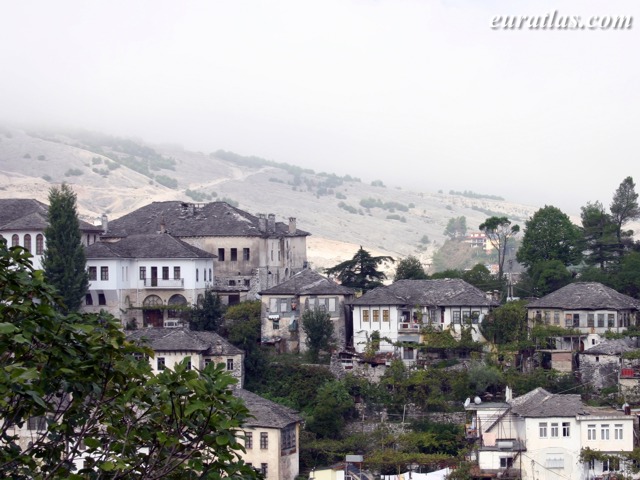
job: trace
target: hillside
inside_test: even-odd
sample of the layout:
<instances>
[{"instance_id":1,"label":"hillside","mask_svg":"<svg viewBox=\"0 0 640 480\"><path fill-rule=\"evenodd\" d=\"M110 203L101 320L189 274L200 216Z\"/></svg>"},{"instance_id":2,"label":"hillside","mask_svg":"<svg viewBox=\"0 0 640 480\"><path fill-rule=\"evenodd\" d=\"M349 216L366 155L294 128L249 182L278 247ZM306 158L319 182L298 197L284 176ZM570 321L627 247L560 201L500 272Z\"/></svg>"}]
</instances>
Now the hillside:
<instances>
[{"instance_id":1,"label":"hillside","mask_svg":"<svg viewBox=\"0 0 640 480\"><path fill-rule=\"evenodd\" d=\"M419 256L427 265L433 252L444 240L443 232L449 218L464 216L471 231L490 214L505 215L521 225L537 209L488 196L410 191L396 185L384 185L384 178L376 182L366 182L358 180L359 172L343 177L253 157L245 157L222 151L211 153L192 152L173 145L147 145L139 140L124 139L91 132L28 130L3 127L0 131L0 198L36 198L46 203L50 185L68 182L77 194L80 214L86 221L94 221L103 213L116 218L152 201L169 200L205 202L217 200L227 200L252 213L275 213L279 221L296 216L299 228L313 233L309 240L309 259L315 267L330 266L351 257L360 244L377 255L384 254L399 258L412 254ZM490 193L490 186L479 186L478 191Z\"/></svg>"}]
</instances>

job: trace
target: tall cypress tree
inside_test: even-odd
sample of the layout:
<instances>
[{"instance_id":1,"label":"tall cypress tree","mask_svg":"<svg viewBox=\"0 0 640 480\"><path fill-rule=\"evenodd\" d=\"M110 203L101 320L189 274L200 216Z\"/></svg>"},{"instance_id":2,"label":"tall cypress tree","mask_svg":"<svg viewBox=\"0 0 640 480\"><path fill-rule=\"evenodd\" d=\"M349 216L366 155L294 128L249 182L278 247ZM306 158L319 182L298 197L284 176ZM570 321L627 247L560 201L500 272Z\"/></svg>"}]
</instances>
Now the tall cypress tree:
<instances>
[{"instance_id":1,"label":"tall cypress tree","mask_svg":"<svg viewBox=\"0 0 640 480\"><path fill-rule=\"evenodd\" d=\"M73 312L78 310L88 289L88 275L86 271L86 257L82 241L76 205L76 195L68 185L64 183L59 187L52 187L49 192L48 226L45 230L46 246L43 259L43 266L45 277L50 284L55 287L62 298L66 309L65 313Z\"/></svg>"}]
</instances>

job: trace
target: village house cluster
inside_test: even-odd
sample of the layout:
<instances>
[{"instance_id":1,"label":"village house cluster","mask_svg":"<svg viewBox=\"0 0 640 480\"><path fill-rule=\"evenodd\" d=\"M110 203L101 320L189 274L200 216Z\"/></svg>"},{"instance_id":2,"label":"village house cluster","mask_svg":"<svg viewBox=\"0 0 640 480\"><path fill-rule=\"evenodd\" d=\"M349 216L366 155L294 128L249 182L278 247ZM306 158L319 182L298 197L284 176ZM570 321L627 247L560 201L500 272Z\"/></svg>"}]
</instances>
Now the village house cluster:
<instances>
[{"instance_id":1,"label":"village house cluster","mask_svg":"<svg viewBox=\"0 0 640 480\"><path fill-rule=\"evenodd\" d=\"M459 279L423 280L401 280L357 296L356 292L308 268L306 253L307 232L297 228L295 217L279 223L274 214L253 215L223 202L200 203L154 202L113 221L104 216L99 227L81 221L82 242L86 246L87 268L90 284L82 310L89 312L107 311L121 320L131 340L144 342L156 352L151 365L157 372L189 357L192 367L201 368L209 362L222 363L238 381L237 395L244 399L254 417L245 429L245 459L271 479L293 479L299 474L298 461L301 417L297 413L242 389L244 353L213 332L196 332L184 327L184 309L198 303L208 290L218 295L226 305L259 298L261 305L261 342L279 352L304 352L307 344L300 320L306 310L320 309L328 313L334 326L334 357L341 369L356 369L363 365L382 370L392 357L401 359L408 367L421 366L426 360L417 349L427 331L448 331L459 340L466 330L476 342L487 343L478 326L499 303L493 296ZM554 394L538 389L513 399L508 393L504 402L466 401L465 406L472 419L466 429L480 470L489 476L517 471L523 478L547 478L546 472L557 474L559 478L584 479L625 469L611 459L580 462L579 453L585 447L610 454L632 451L637 420L628 410L594 409L583 404L578 395ZM529 328L537 322L572 329L572 333L556 338L552 348L545 346L550 368L563 372L579 372L582 380L601 388L618 386L630 402L640 401L640 369L636 363L623 359L623 354L638 348L634 339L605 340L605 332L622 332L639 321L640 302L598 283L575 282L527 305ZM32 253L34 266L39 269L46 246L47 206L34 200L0 199L0 232L10 246L21 245ZM531 358L517 358L522 369L530 367ZM38 422L25 425L25 439Z\"/></svg>"}]
</instances>

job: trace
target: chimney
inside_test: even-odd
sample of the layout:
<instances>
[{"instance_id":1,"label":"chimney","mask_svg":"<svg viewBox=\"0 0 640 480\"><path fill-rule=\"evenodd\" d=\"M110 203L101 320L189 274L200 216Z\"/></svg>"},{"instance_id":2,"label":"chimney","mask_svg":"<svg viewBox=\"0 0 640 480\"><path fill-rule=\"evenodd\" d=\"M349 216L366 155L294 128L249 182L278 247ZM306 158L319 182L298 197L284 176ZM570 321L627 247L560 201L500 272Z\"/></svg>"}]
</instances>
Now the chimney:
<instances>
[{"instance_id":1,"label":"chimney","mask_svg":"<svg viewBox=\"0 0 640 480\"><path fill-rule=\"evenodd\" d=\"M266 218L264 214L258 214L258 223L259 231L263 233L266 233Z\"/></svg>"},{"instance_id":2,"label":"chimney","mask_svg":"<svg viewBox=\"0 0 640 480\"><path fill-rule=\"evenodd\" d=\"M270 213L269 215L268 213L267 224L267 229L269 233L275 233L275 214Z\"/></svg>"},{"instance_id":3,"label":"chimney","mask_svg":"<svg viewBox=\"0 0 640 480\"><path fill-rule=\"evenodd\" d=\"M101 219L103 233L107 233L108 231L108 218L106 214L102 214Z\"/></svg>"},{"instance_id":4,"label":"chimney","mask_svg":"<svg viewBox=\"0 0 640 480\"><path fill-rule=\"evenodd\" d=\"M294 217L289 217L289 233L291 234L295 234L297 230L296 225L296 218Z\"/></svg>"},{"instance_id":5,"label":"chimney","mask_svg":"<svg viewBox=\"0 0 640 480\"><path fill-rule=\"evenodd\" d=\"M510 387L508 386L506 386L505 393L505 401L507 402L511 402L513 398L512 395L512 391Z\"/></svg>"}]
</instances>

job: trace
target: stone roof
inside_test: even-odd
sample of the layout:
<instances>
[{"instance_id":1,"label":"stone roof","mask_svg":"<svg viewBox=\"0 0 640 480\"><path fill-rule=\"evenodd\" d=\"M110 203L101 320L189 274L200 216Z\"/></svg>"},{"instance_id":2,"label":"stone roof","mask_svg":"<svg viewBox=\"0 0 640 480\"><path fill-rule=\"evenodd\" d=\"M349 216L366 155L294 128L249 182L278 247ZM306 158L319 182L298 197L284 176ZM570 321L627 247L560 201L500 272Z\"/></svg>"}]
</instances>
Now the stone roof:
<instances>
[{"instance_id":1,"label":"stone roof","mask_svg":"<svg viewBox=\"0 0 640 480\"><path fill-rule=\"evenodd\" d=\"M244 352L230 343L215 332L205 331L195 331L188 328L146 328L127 332L127 339L131 341L138 341L148 346L153 350L159 352L177 351L188 352L198 352L204 355L242 355Z\"/></svg>"},{"instance_id":2,"label":"stone roof","mask_svg":"<svg viewBox=\"0 0 640 480\"><path fill-rule=\"evenodd\" d=\"M580 395L574 394L552 394L540 387L539 387L523 395L515 398L510 402L512 412L522 417L574 417L578 415L585 415L590 414L588 410L583 404Z\"/></svg>"},{"instance_id":3,"label":"stone roof","mask_svg":"<svg viewBox=\"0 0 640 480\"><path fill-rule=\"evenodd\" d=\"M302 421L302 418L294 410L266 399L246 390L237 388L233 391L235 396L243 400L246 406L254 418L249 418L245 421L245 425L250 427L283 428L293 423Z\"/></svg>"},{"instance_id":4,"label":"stone roof","mask_svg":"<svg viewBox=\"0 0 640 480\"><path fill-rule=\"evenodd\" d=\"M161 258L165 259L176 258L216 258L214 254L204 251L168 234L142 234L125 237L115 242L107 242L103 241L94 243L86 248L86 259L122 258Z\"/></svg>"},{"instance_id":5,"label":"stone roof","mask_svg":"<svg viewBox=\"0 0 640 480\"><path fill-rule=\"evenodd\" d=\"M628 338L623 338L621 339L616 339L606 340L585 350L581 352L581 354L592 355L620 355L626 352L637 350L638 348L636 339Z\"/></svg>"},{"instance_id":6,"label":"stone roof","mask_svg":"<svg viewBox=\"0 0 640 480\"><path fill-rule=\"evenodd\" d=\"M153 202L117 219L109 221L106 237L122 237L135 234L148 234L160 232L163 225L166 232L178 237L225 236L247 236L251 237L284 236L306 236L310 233L297 229L294 234L289 232L289 225L281 222L275 222L275 231L262 231L260 227L260 219L256 216L232 206L225 202L212 202L204 204L198 204L175 201ZM264 224L268 223L264 218Z\"/></svg>"},{"instance_id":7,"label":"stone roof","mask_svg":"<svg viewBox=\"0 0 640 480\"><path fill-rule=\"evenodd\" d=\"M333 295L353 296L355 292L353 289L339 285L332 280L310 269L305 269L291 277L290 279L276 286L260 292L260 295Z\"/></svg>"},{"instance_id":8,"label":"stone roof","mask_svg":"<svg viewBox=\"0 0 640 480\"><path fill-rule=\"evenodd\" d=\"M479 289L460 279L439 279L435 280L400 280L388 286L381 286L369 291L350 303L354 305L409 305L436 306L440 307L449 306L498 306L498 302L488 299L485 293Z\"/></svg>"},{"instance_id":9,"label":"stone roof","mask_svg":"<svg viewBox=\"0 0 640 480\"><path fill-rule=\"evenodd\" d=\"M0 199L0 231L15 230L28 230L43 231L48 225L48 206L34 199ZM79 220L80 229L83 231L90 231L101 232L101 227L94 226L84 221Z\"/></svg>"},{"instance_id":10,"label":"stone roof","mask_svg":"<svg viewBox=\"0 0 640 480\"><path fill-rule=\"evenodd\" d=\"M615 310L640 309L640 301L626 295L620 293L615 290L600 283L594 282L577 282L568 285L528 304L528 309L539 308L555 308L567 310L598 310L602 309Z\"/></svg>"}]
</instances>

